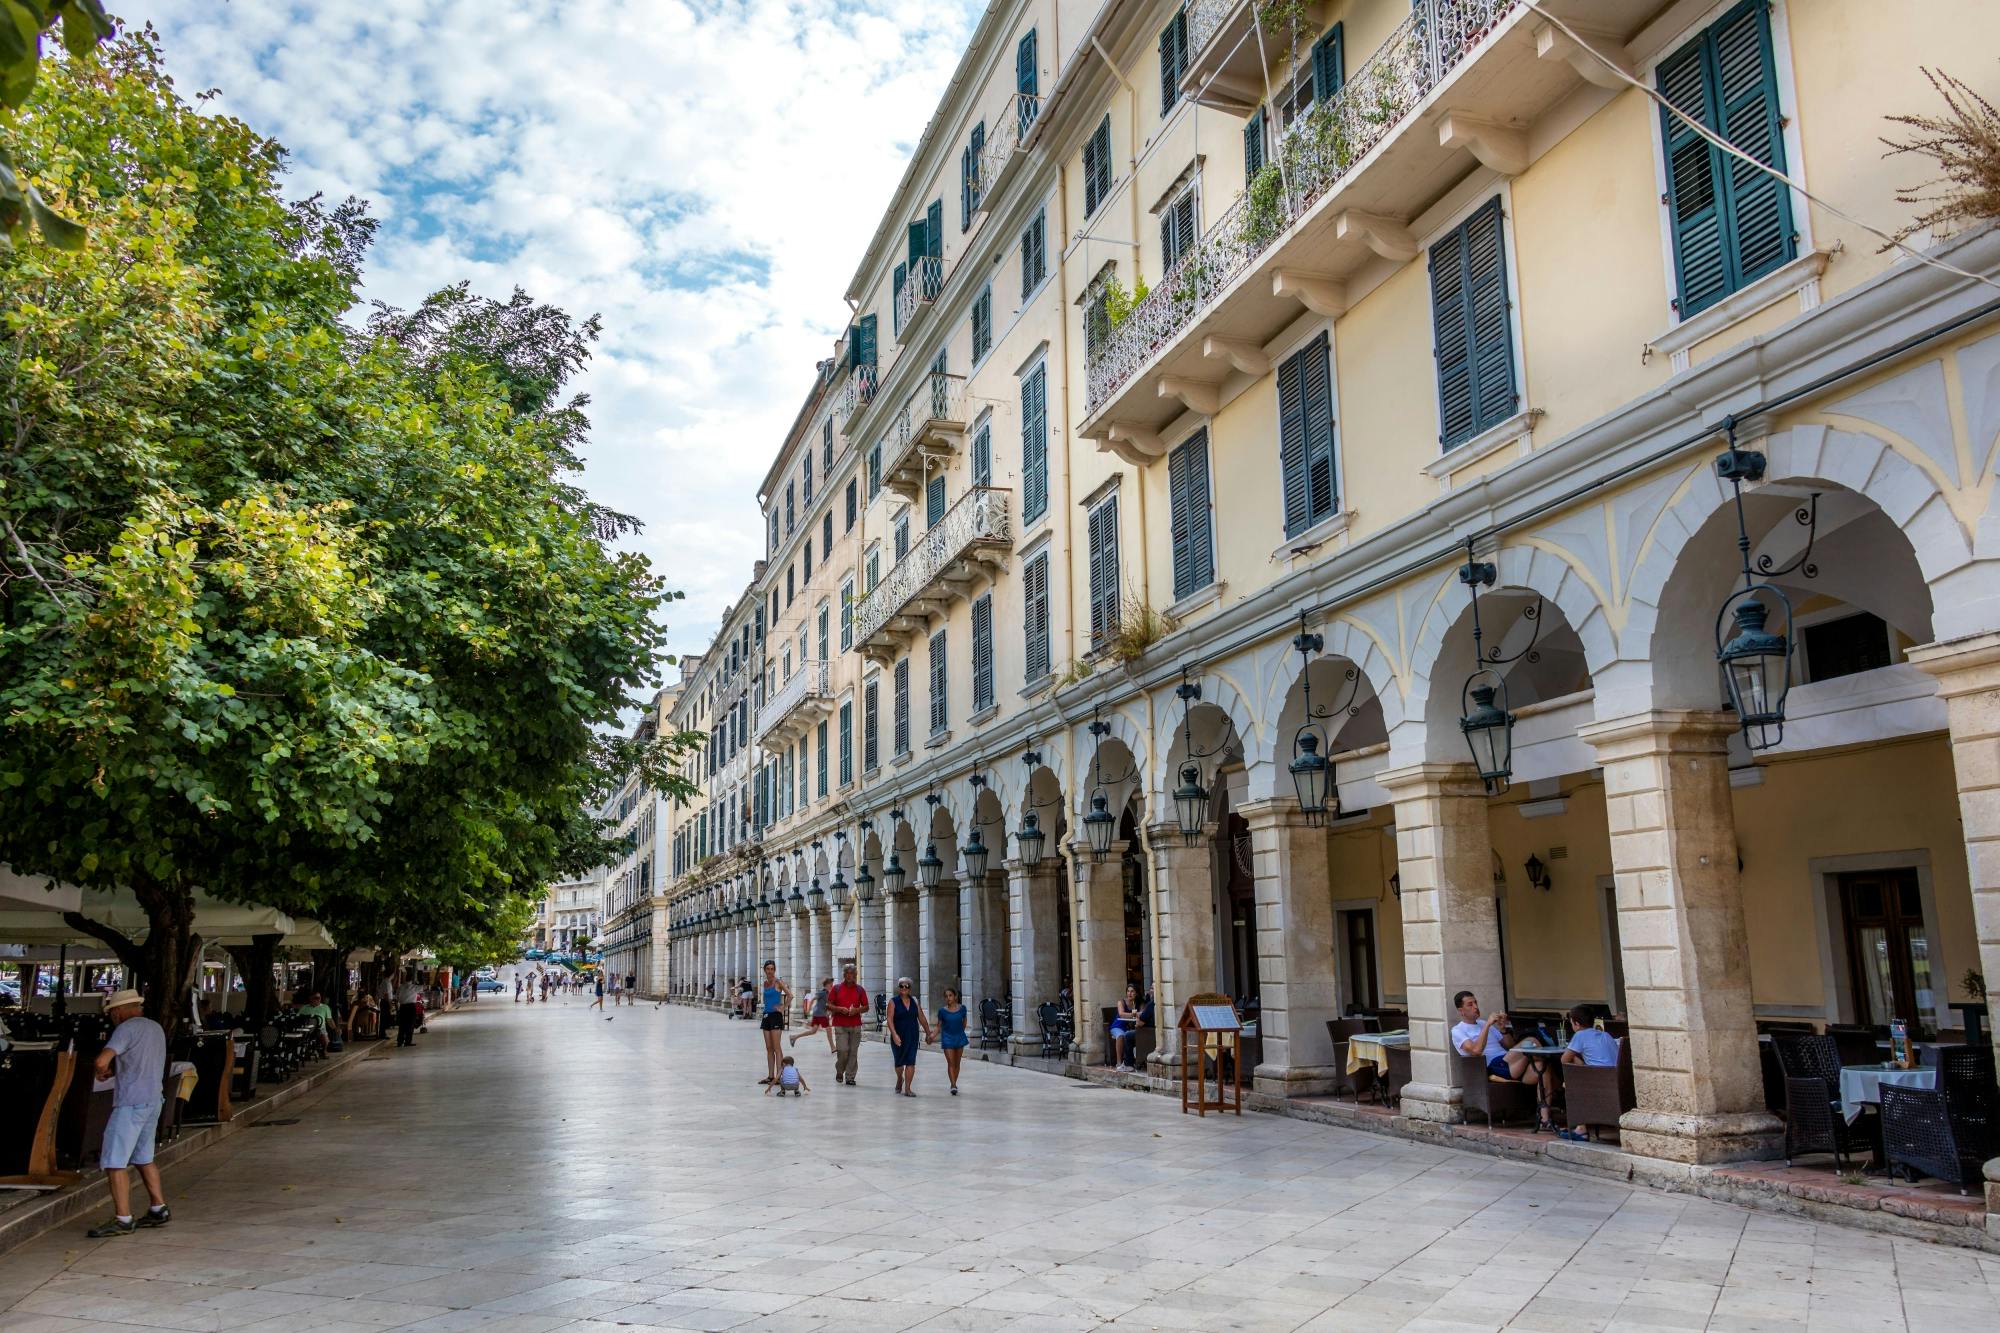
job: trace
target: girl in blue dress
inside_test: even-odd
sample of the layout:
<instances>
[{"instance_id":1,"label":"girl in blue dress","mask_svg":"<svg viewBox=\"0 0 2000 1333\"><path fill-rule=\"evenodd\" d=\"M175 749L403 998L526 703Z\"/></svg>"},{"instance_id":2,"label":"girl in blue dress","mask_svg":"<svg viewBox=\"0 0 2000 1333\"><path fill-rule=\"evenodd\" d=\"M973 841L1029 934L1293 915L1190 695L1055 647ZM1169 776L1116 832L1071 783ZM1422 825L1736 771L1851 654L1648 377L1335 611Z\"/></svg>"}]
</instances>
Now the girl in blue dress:
<instances>
[{"instance_id":1,"label":"girl in blue dress","mask_svg":"<svg viewBox=\"0 0 2000 1333\"><path fill-rule=\"evenodd\" d=\"M938 1012L938 1033L937 1042L943 1052L951 1085L950 1095L958 1095L958 1081L963 1052L968 1043L967 1030L968 1013L957 990L948 987L943 990L944 1003Z\"/></svg>"},{"instance_id":2,"label":"girl in blue dress","mask_svg":"<svg viewBox=\"0 0 2000 1333\"><path fill-rule=\"evenodd\" d=\"M890 1000L888 1024L896 1077L896 1093L914 1097L913 1084L920 1029L923 1040L928 1041L934 1039L928 1021L914 994L912 982L907 977L898 979L895 996Z\"/></svg>"}]
</instances>

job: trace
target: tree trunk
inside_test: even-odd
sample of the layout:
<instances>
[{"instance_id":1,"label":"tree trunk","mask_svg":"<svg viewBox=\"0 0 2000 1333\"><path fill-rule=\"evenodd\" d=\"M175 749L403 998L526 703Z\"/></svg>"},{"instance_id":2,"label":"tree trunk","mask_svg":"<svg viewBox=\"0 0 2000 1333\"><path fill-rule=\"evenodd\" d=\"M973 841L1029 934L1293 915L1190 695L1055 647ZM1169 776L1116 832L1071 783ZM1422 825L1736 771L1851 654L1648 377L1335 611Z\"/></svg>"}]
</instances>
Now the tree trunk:
<instances>
[{"instance_id":1,"label":"tree trunk","mask_svg":"<svg viewBox=\"0 0 2000 1333\"><path fill-rule=\"evenodd\" d=\"M253 936L250 946L230 945L226 947L243 981L245 989L244 1028L253 1033L259 1031L268 1021L275 1006L273 1002L275 953L282 936L275 934Z\"/></svg>"},{"instance_id":2,"label":"tree trunk","mask_svg":"<svg viewBox=\"0 0 2000 1333\"><path fill-rule=\"evenodd\" d=\"M319 992L338 1018L345 1018L350 1002L348 983L348 958L351 950L343 949L315 950L311 952L312 970L312 989Z\"/></svg>"},{"instance_id":3,"label":"tree trunk","mask_svg":"<svg viewBox=\"0 0 2000 1333\"><path fill-rule=\"evenodd\" d=\"M187 1009L190 973L200 951L200 939L192 930L194 907L192 892L185 887L140 880L131 886L141 907L146 911L149 923L148 937L139 945L140 963L134 970L143 980L145 1015L160 1024L170 1041Z\"/></svg>"}]
</instances>

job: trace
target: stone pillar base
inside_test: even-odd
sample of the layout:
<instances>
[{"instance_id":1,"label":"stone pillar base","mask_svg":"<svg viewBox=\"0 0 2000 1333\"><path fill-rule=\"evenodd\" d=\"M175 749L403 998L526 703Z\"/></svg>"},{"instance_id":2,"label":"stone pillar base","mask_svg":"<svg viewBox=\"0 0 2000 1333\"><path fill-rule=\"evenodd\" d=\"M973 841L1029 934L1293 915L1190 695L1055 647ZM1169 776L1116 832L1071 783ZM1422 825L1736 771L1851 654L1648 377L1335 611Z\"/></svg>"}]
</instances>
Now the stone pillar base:
<instances>
[{"instance_id":1,"label":"stone pillar base","mask_svg":"<svg viewBox=\"0 0 2000 1333\"><path fill-rule=\"evenodd\" d=\"M1009 1037L1008 1048L1009 1053L1016 1058L1041 1058L1042 1042L1039 1035L1027 1036L1017 1034Z\"/></svg>"},{"instance_id":2,"label":"stone pillar base","mask_svg":"<svg viewBox=\"0 0 2000 1333\"><path fill-rule=\"evenodd\" d=\"M1781 1121L1767 1112L1754 1112L1689 1115L1633 1110L1620 1117L1620 1141L1623 1149L1630 1154L1686 1164L1715 1164L1746 1160L1764 1160L1782 1156L1784 1129Z\"/></svg>"},{"instance_id":3,"label":"stone pillar base","mask_svg":"<svg viewBox=\"0 0 2000 1333\"><path fill-rule=\"evenodd\" d=\"M1443 1123L1461 1123L1465 1120L1462 1102L1462 1088L1451 1085L1410 1082L1402 1088L1399 1095L1400 1112L1408 1118Z\"/></svg>"},{"instance_id":4,"label":"stone pillar base","mask_svg":"<svg viewBox=\"0 0 2000 1333\"><path fill-rule=\"evenodd\" d=\"M1986 1231L1988 1235L2000 1239L2000 1158L1986 1160L1981 1170L1985 1181L1984 1189L1987 1205Z\"/></svg>"},{"instance_id":5,"label":"stone pillar base","mask_svg":"<svg viewBox=\"0 0 2000 1333\"><path fill-rule=\"evenodd\" d=\"M1332 1065L1306 1066L1280 1066L1263 1064L1254 1068L1251 1087L1259 1094L1284 1098L1331 1094L1339 1084L1340 1072Z\"/></svg>"}]
</instances>

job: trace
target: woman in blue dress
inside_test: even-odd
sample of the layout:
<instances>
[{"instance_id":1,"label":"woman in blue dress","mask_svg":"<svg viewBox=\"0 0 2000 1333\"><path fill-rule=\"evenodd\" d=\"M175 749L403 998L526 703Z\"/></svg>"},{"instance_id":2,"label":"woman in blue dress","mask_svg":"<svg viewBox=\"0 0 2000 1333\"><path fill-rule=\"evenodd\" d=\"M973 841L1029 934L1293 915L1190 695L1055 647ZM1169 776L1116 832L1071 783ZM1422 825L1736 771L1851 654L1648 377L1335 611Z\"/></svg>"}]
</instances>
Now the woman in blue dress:
<instances>
[{"instance_id":1,"label":"woman in blue dress","mask_svg":"<svg viewBox=\"0 0 2000 1333\"><path fill-rule=\"evenodd\" d=\"M938 1043L943 1051L951 1086L949 1095L958 1096L958 1081L963 1052L968 1043L967 1030L968 1013L957 990L948 987L943 990L944 1003L938 1011Z\"/></svg>"},{"instance_id":2,"label":"woman in blue dress","mask_svg":"<svg viewBox=\"0 0 2000 1333\"><path fill-rule=\"evenodd\" d=\"M889 1003L889 1032L896 1077L896 1093L914 1097L912 1087L920 1034L926 1042L933 1038L928 1020L914 994L912 982L906 977L897 979L896 993Z\"/></svg>"}]
</instances>

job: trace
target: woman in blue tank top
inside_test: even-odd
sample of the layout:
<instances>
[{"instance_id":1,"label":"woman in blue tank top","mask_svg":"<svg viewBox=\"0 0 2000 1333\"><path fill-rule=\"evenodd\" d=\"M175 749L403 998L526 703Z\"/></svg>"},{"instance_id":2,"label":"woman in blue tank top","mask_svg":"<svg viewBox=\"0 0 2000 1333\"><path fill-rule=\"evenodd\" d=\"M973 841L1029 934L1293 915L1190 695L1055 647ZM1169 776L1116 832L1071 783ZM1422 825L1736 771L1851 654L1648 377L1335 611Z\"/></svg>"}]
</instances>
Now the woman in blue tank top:
<instances>
[{"instance_id":1,"label":"woman in blue tank top","mask_svg":"<svg viewBox=\"0 0 2000 1333\"><path fill-rule=\"evenodd\" d=\"M968 1044L967 1027L968 1013L957 990L946 986L943 992L944 1003L937 1012L938 1023L937 1041L944 1055L950 1082L950 1095L958 1096L958 1080L963 1052Z\"/></svg>"},{"instance_id":2,"label":"woman in blue tank top","mask_svg":"<svg viewBox=\"0 0 2000 1333\"><path fill-rule=\"evenodd\" d=\"M782 1035L791 996L788 987L778 978L775 961L767 961L763 965L761 1030L767 1055L767 1076L762 1082L767 1086L779 1082L782 1065Z\"/></svg>"}]
</instances>

